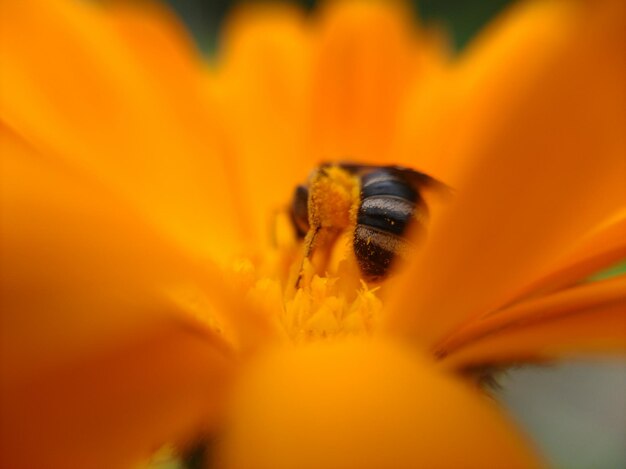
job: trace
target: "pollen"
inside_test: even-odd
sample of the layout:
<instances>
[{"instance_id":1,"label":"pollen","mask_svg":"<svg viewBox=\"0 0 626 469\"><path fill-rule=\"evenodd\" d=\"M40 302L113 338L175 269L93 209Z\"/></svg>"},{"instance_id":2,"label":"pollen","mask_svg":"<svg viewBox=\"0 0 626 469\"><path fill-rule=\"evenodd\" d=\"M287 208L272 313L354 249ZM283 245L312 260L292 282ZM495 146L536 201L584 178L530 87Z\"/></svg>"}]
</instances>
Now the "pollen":
<instances>
[{"instance_id":1,"label":"pollen","mask_svg":"<svg viewBox=\"0 0 626 469\"><path fill-rule=\"evenodd\" d=\"M347 228L353 222L351 218L356 215L353 209L358 204L360 184L357 178L341 168L336 166L330 166L316 171L312 177L311 190L310 218L313 225L340 230Z\"/></svg>"},{"instance_id":2,"label":"pollen","mask_svg":"<svg viewBox=\"0 0 626 469\"><path fill-rule=\"evenodd\" d=\"M350 247L351 232L346 232L334 246L332 250L323 254L329 259L326 272L320 274L309 260L302 262L301 251L293 248L293 244L286 243L277 247L258 265L247 259L236 261L232 267L238 282L238 287L247 298L261 310L271 312L273 321L287 339L295 343L369 334L375 329L381 315L382 305L378 287L372 287L362 280L358 266ZM301 268L302 280L297 288L293 283L293 273Z\"/></svg>"}]
</instances>

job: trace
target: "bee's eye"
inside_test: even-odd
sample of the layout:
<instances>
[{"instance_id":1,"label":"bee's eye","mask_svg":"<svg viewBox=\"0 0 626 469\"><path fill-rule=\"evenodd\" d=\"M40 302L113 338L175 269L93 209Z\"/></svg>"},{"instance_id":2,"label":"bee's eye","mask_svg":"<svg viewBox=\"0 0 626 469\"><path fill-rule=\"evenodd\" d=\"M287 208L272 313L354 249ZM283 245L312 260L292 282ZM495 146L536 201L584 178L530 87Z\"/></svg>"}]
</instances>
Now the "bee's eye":
<instances>
[{"instance_id":1,"label":"bee's eye","mask_svg":"<svg viewBox=\"0 0 626 469\"><path fill-rule=\"evenodd\" d=\"M298 185L295 190L294 193L290 212L292 221L298 237L300 238L304 238L309 229L308 210L308 190L306 186L302 185Z\"/></svg>"}]
</instances>

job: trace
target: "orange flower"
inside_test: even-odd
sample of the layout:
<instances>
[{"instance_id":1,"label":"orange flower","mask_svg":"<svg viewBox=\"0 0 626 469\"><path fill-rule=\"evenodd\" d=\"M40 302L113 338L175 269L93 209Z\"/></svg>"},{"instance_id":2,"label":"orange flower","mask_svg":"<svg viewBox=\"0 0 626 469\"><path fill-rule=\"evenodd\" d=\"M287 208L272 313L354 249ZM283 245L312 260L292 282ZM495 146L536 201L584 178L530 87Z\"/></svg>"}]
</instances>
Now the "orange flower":
<instances>
[{"instance_id":1,"label":"orange flower","mask_svg":"<svg viewBox=\"0 0 626 469\"><path fill-rule=\"evenodd\" d=\"M71 1L28 0L2 3L0 134L2 152L0 457L3 467L129 467L164 446L207 437L219 439L216 462L223 467L535 467L541 463L500 409L476 388L471 370L554 359L581 353L622 353L626 345L626 277L584 282L590 275L626 257L624 63L620 55L626 29L623 1L527 2L504 14L458 60L449 57L440 37L415 27L401 3L332 1L310 18L289 7L249 7L230 20L214 69L194 53L182 28L161 7ZM378 288L360 281L351 250L338 242L324 276L305 263L303 283L297 291L287 279L302 260L301 248L281 213L293 189L321 161L348 157L373 165L401 164L427 172L455 189L444 202L433 196L427 237L396 276Z\"/></svg>"}]
</instances>

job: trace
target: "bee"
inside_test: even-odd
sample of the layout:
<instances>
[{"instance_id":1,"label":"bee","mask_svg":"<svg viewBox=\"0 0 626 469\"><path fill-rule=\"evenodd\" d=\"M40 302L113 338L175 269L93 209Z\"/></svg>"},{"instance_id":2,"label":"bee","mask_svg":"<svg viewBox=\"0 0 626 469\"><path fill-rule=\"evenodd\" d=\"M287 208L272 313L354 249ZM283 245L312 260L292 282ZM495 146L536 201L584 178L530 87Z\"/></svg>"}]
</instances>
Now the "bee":
<instances>
[{"instance_id":1,"label":"bee","mask_svg":"<svg viewBox=\"0 0 626 469\"><path fill-rule=\"evenodd\" d=\"M295 188L290 209L290 217L296 234L304 243L304 258L310 258L315 250L327 247L335 242L341 233L352 229L352 245L354 254L363 278L370 282L380 281L387 277L395 258L405 258L411 249L407 233L423 230L428 216L428 209L422 195L422 190L428 188L447 188L444 184L424 173L400 166L373 166L349 163L326 163L319 166L312 172L306 185L300 185ZM299 276L296 286L301 282Z\"/></svg>"}]
</instances>

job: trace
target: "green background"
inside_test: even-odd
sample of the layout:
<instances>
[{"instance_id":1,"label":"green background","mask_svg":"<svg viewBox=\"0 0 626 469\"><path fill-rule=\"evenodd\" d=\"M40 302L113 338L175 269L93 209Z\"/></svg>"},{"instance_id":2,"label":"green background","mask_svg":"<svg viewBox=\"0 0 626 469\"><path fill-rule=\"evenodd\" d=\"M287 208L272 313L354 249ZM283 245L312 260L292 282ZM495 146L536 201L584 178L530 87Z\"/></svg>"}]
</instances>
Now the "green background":
<instances>
[{"instance_id":1,"label":"green background","mask_svg":"<svg viewBox=\"0 0 626 469\"><path fill-rule=\"evenodd\" d=\"M484 1L458 0L424 0L414 7L419 12L419 16L423 21L442 23L447 25L455 45L460 48L492 17L504 8L512 0L488 0ZM232 7L242 1L216 0L169 0L170 4L186 23L192 32L202 50L209 51L216 46L220 22ZM309 9L314 7L317 2L313 0L295 0L290 3L297 3Z\"/></svg>"}]
</instances>

